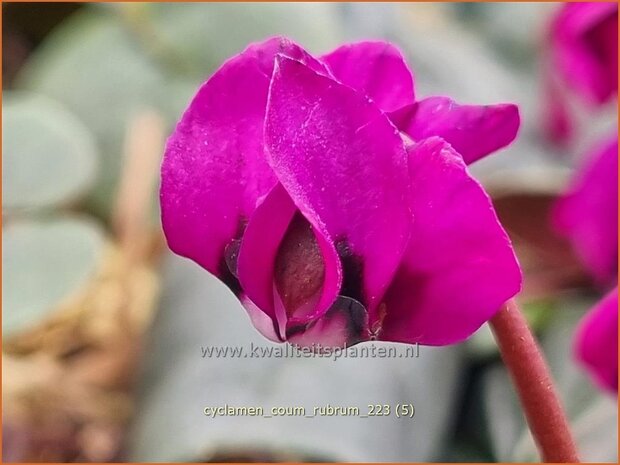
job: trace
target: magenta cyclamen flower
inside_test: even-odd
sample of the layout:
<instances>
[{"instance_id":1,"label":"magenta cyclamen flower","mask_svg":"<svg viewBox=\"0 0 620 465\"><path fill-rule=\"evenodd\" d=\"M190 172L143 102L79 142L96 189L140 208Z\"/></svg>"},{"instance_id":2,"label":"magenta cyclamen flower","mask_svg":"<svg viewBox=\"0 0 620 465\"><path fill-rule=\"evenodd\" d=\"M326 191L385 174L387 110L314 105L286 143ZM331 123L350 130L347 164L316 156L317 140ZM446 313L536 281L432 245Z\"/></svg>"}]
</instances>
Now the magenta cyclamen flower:
<instances>
[{"instance_id":1,"label":"magenta cyclamen flower","mask_svg":"<svg viewBox=\"0 0 620 465\"><path fill-rule=\"evenodd\" d=\"M617 393L618 387L618 288L612 291L587 314L580 323L577 332L575 342L575 353L577 358L588 370L599 386Z\"/></svg>"},{"instance_id":2,"label":"magenta cyclamen flower","mask_svg":"<svg viewBox=\"0 0 620 465\"><path fill-rule=\"evenodd\" d=\"M569 139L573 131L573 122L566 99L566 88L592 104L599 105L608 101L617 94L618 82L618 4L609 2L593 2L589 3L568 3L561 6L550 25L549 34L549 60L545 74L545 128L548 138L561 144Z\"/></svg>"},{"instance_id":3,"label":"magenta cyclamen flower","mask_svg":"<svg viewBox=\"0 0 620 465\"><path fill-rule=\"evenodd\" d=\"M612 139L596 148L577 172L567 194L559 200L555 207L553 220L559 232L569 238L577 255L586 268L599 284L605 285L616 279L618 270L617 266L618 254L618 139L616 133Z\"/></svg>"},{"instance_id":4,"label":"magenta cyclamen flower","mask_svg":"<svg viewBox=\"0 0 620 465\"><path fill-rule=\"evenodd\" d=\"M562 79L577 92L593 102L598 103L606 101L617 93L618 79L618 2L587 2L585 3L568 3L562 6L551 26L551 51L555 69L562 75Z\"/></svg>"},{"instance_id":5,"label":"magenta cyclamen flower","mask_svg":"<svg viewBox=\"0 0 620 465\"><path fill-rule=\"evenodd\" d=\"M465 165L513 141L520 122L515 105L477 106L460 105L444 97L416 100L412 76L399 51L385 42L368 42L346 45L318 59L283 37L252 45L225 63L199 90L169 140L162 168L161 204L163 225L169 245L178 254L189 257L225 282L241 300L258 330L272 340L299 344L346 345L372 339L439 345L457 342L470 335L520 289L521 275L511 245L484 190L468 173Z\"/></svg>"}]
</instances>

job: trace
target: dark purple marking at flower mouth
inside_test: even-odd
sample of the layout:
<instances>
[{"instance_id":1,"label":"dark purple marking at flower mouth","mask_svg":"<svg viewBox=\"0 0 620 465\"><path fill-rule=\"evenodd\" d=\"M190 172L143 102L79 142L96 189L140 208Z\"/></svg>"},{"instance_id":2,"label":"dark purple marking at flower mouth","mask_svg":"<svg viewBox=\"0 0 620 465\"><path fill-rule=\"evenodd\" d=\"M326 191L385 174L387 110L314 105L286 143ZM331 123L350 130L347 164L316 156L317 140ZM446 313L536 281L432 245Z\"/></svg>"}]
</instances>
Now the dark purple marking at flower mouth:
<instances>
[{"instance_id":1,"label":"dark purple marking at flower mouth","mask_svg":"<svg viewBox=\"0 0 620 465\"><path fill-rule=\"evenodd\" d=\"M242 292L241 286L238 277L238 257L241 244L241 239L247 225L247 220L241 218L238 225L237 232L234 239L226 245L219 266L219 279L226 284L238 298Z\"/></svg>"},{"instance_id":2,"label":"dark purple marking at flower mouth","mask_svg":"<svg viewBox=\"0 0 620 465\"><path fill-rule=\"evenodd\" d=\"M363 278L363 270L364 264L362 258L354 253L346 239L339 239L335 244L337 252L340 258L343 272L343 280L340 293L342 296L346 296L356 300L363 305L367 302L362 288Z\"/></svg>"},{"instance_id":3,"label":"dark purple marking at flower mouth","mask_svg":"<svg viewBox=\"0 0 620 465\"><path fill-rule=\"evenodd\" d=\"M368 314L364 305L355 299L340 294L332 305L322 317L310 323L292 326L286 330L286 338L289 339L297 334L313 329L314 325L321 324L328 327L330 323L337 323L337 318L343 318L346 336L343 341L348 347L361 342L369 340L370 335L368 328Z\"/></svg>"},{"instance_id":4,"label":"dark purple marking at flower mouth","mask_svg":"<svg viewBox=\"0 0 620 465\"><path fill-rule=\"evenodd\" d=\"M226 246L224 250L224 258L227 268L232 275L236 278L238 278L238 269L237 271L238 263L238 256L241 244L241 239L235 239Z\"/></svg>"},{"instance_id":5,"label":"dark purple marking at flower mouth","mask_svg":"<svg viewBox=\"0 0 620 465\"><path fill-rule=\"evenodd\" d=\"M236 275L232 270L236 268L232 258L233 254L229 250L228 245L225 249L224 254L220 262L219 269L219 278L238 298L242 293L242 289L239 281ZM231 242L230 246L234 249L235 246ZM236 253L238 253L238 245L237 249Z\"/></svg>"},{"instance_id":6,"label":"dark purple marking at flower mouth","mask_svg":"<svg viewBox=\"0 0 620 465\"><path fill-rule=\"evenodd\" d=\"M346 344L351 345L364 341L368 339L368 314L364 305L357 300L343 295L339 295L326 314L327 317L338 313L348 315L347 326L349 337Z\"/></svg>"}]
</instances>

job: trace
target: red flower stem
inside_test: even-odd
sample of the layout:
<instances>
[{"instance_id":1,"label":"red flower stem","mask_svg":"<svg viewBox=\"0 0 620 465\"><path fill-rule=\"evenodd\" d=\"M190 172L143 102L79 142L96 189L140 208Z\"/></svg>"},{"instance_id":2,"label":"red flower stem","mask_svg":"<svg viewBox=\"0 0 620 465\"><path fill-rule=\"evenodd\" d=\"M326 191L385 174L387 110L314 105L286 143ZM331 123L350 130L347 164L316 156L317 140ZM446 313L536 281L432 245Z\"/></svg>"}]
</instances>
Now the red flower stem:
<instances>
[{"instance_id":1,"label":"red flower stem","mask_svg":"<svg viewBox=\"0 0 620 465\"><path fill-rule=\"evenodd\" d=\"M490 321L503 360L509 372L521 402L526 419L543 461L555 463L575 463L579 461L575 445L568 422L548 368L540 349L524 317L515 301L511 298Z\"/></svg>"}]
</instances>

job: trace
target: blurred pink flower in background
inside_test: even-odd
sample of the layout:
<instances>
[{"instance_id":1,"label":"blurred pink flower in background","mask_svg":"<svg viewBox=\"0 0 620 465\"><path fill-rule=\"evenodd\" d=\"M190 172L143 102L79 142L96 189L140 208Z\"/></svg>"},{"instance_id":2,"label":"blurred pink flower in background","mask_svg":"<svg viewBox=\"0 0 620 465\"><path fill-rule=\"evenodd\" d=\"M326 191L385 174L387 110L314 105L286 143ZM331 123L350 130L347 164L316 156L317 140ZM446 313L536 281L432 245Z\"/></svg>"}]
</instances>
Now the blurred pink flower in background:
<instances>
[{"instance_id":1,"label":"blurred pink flower in background","mask_svg":"<svg viewBox=\"0 0 620 465\"><path fill-rule=\"evenodd\" d=\"M580 363L584 365L598 385L603 388L617 393L618 387L618 291L617 286L590 311L580 322L575 339L575 354Z\"/></svg>"},{"instance_id":2,"label":"blurred pink flower in background","mask_svg":"<svg viewBox=\"0 0 620 465\"><path fill-rule=\"evenodd\" d=\"M161 201L163 226L171 250L190 258L225 282L241 300L258 330L274 342L287 340L298 345L348 345L371 339L440 345L458 342L469 336L521 288L521 273L507 235L499 223L487 194L467 172L466 164L512 142L520 125L516 105L477 106L459 105L444 96L416 101L412 75L399 50L385 42L367 42L345 45L317 60L287 38L275 38L253 45L226 62L199 90L168 141L162 169Z\"/></svg>"},{"instance_id":3,"label":"blurred pink flower in background","mask_svg":"<svg viewBox=\"0 0 620 465\"><path fill-rule=\"evenodd\" d=\"M553 220L558 232L570 240L578 257L599 285L608 285L617 278L618 248L618 139L616 134L613 138L596 148L577 171L567 192L557 203L553 212Z\"/></svg>"},{"instance_id":4,"label":"blurred pink flower in background","mask_svg":"<svg viewBox=\"0 0 620 465\"><path fill-rule=\"evenodd\" d=\"M583 97L596 104L605 102L616 94L618 83L618 2L593 2L589 3L566 3L554 19L551 28L551 57L554 62L554 66L568 85Z\"/></svg>"},{"instance_id":5,"label":"blurred pink flower in background","mask_svg":"<svg viewBox=\"0 0 620 465\"><path fill-rule=\"evenodd\" d=\"M570 91L592 105L602 105L617 95L618 79L618 4L614 2L590 2L588 3L568 3L563 5L553 19L549 29L549 52L545 72L544 94L546 118L545 119L547 134L552 141L565 142L572 134L572 120L566 100L566 92Z\"/></svg>"}]
</instances>

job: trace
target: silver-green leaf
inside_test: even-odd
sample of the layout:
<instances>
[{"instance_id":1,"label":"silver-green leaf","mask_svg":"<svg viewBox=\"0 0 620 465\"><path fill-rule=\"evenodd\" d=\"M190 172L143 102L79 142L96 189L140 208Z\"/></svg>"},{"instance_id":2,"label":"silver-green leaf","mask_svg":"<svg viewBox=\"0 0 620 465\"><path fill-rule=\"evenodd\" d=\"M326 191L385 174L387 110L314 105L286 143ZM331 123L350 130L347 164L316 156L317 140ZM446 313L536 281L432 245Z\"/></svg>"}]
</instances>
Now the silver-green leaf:
<instances>
[{"instance_id":1,"label":"silver-green leaf","mask_svg":"<svg viewBox=\"0 0 620 465\"><path fill-rule=\"evenodd\" d=\"M16 220L3 228L2 259L2 267L5 272L2 281L2 330L4 336L11 336L35 327L54 310L57 305L77 291L92 277L96 270L104 250L105 238L103 231L99 225L93 221L79 217L68 217L59 219L41 220Z\"/></svg>"},{"instance_id":2,"label":"silver-green leaf","mask_svg":"<svg viewBox=\"0 0 620 465\"><path fill-rule=\"evenodd\" d=\"M33 211L66 205L76 201L87 192L95 182L97 170L97 155L94 140L89 131L81 122L59 103L44 97L19 93L6 95L3 104L2 152L3 156L3 212L7 214L18 211Z\"/></svg>"}]
</instances>

